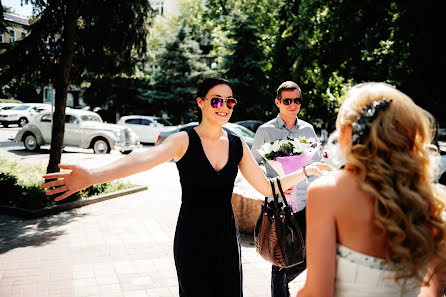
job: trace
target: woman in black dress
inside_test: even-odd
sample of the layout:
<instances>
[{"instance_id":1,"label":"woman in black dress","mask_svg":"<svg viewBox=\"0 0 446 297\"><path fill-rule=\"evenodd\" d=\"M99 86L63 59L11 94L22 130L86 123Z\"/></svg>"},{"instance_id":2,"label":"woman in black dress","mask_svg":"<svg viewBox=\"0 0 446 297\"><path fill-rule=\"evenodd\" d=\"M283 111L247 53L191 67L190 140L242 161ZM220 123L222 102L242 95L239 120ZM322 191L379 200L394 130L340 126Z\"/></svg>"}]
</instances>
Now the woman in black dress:
<instances>
[{"instance_id":1,"label":"woman in black dress","mask_svg":"<svg viewBox=\"0 0 446 297\"><path fill-rule=\"evenodd\" d=\"M176 162L179 172L182 189L182 202L176 229L174 244L174 254L181 297L215 297L242 297L242 273L239 235L232 209L231 200L234 181L239 169L248 182L264 196L272 196L272 190L269 182L252 156L249 148L244 141L222 129L223 125L229 121L237 101L233 97L232 89L228 81L220 78L211 78L204 81L199 88L196 100L201 112L200 125L193 129L171 135L160 145L147 152L135 152L101 168L87 169L77 165L58 165L64 169L71 169L70 173L55 173L44 175L45 179L58 179L42 184L43 187L57 187L47 191L48 195L64 193L54 200L60 200L91 185L105 182L147 170L172 159ZM301 169L280 179L285 188L291 187L306 177ZM319 176L330 166L320 163L314 163L306 167L306 172Z\"/></svg>"}]
</instances>

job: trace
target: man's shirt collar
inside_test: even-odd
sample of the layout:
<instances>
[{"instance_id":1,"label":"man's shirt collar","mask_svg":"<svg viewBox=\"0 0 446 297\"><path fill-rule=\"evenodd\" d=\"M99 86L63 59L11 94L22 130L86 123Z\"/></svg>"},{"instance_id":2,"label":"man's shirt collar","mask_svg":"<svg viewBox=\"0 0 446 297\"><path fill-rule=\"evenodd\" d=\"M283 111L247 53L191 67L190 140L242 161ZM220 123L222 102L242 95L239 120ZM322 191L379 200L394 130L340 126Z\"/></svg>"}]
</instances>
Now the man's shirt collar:
<instances>
[{"instance_id":1,"label":"man's shirt collar","mask_svg":"<svg viewBox=\"0 0 446 297\"><path fill-rule=\"evenodd\" d=\"M280 112L277 116L276 120L277 124L277 125L279 128L283 127L287 129L288 131L288 128L283 120L280 115ZM296 128L297 129L299 125L298 124L299 120L297 116L296 117L296 121L292 129Z\"/></svg>"}]
</instances>

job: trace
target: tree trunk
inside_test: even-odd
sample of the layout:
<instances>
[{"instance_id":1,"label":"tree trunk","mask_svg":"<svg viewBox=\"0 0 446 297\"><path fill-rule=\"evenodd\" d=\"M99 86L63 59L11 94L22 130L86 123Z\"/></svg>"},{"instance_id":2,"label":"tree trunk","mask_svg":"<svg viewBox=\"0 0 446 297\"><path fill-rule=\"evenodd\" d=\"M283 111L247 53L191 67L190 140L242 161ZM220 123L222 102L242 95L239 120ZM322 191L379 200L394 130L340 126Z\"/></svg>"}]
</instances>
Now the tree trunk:
<instances>
[{"instance_id":1,"label":"tree trunk","mask_svg":"<svg viewBox=\"0 0 446 297\"><path fill-rule=\"evenodd\" d=\"M63 146L64 131L65 125L65 112L70 72L74 55L75 35L79 10L79 0L70 0L66 2L66 13L64 21L63 39L62 54L61 54L57 72L55 79L55 88L56 92L55 101L55 107L53 117L53 122L51 142L50 155L49 161L46 173L59 172L58 164L60 163Z\"/></svg>"}]
</instances>

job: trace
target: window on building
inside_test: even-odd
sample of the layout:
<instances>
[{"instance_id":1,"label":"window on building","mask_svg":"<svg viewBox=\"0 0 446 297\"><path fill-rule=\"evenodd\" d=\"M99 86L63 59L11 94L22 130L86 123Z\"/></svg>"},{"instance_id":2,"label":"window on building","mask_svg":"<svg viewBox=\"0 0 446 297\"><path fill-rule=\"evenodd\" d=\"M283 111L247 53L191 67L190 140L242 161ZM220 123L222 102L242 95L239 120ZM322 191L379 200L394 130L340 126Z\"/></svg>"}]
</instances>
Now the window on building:
<instances>
[{"instance_id":1,"label":"window on building","mask_svg":"<svg viewBox=\"0 0 446 297\"><path fill-rule=\"evenodd\" d=\"M0 41L1 43L5 42L4 37L4 32L0 31Z\"/></svg>"},{"instance_id":2,"label":"window on building","mask_svg":"<svg viewBox=\"0 0 446 297\"><path fill-rule=\"evenodd\" d=\"M26 35L26 33L22 32L21 35L21 40L25 39Z\"/></svg>"},{"instance_id":3,"label":"window on building","mask_svg":"<svg viewBox=\"0 0 446 297\"><path fill-rule=\"evenodd\" d=\"M164 2L162 1L157 1L155 2L151 2L151 6L153 10L154 9L157 13L157 14L162 16L164 12Z\"/></svg>"},{"instance_id":4,"label":"window on building","mask_svg":"<svg viewBox=\"0 0 446 297\"><path fill-rule=\"evenodd\" d=\"M15 32L14 30L10 30L9 33L9 35L10 43L15 42Z\"/></svg>"}]
</instances>

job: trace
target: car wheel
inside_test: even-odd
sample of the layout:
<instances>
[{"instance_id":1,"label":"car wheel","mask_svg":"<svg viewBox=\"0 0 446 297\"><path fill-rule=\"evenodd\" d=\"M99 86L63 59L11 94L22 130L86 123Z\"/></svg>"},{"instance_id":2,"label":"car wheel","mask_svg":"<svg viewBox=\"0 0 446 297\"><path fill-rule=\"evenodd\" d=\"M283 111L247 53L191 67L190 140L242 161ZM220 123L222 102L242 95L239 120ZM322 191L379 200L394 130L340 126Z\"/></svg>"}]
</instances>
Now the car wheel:
<instances>
[{"instance_id":1,"label":"car wheel","mask_svg":"<svg viewBox=\"0 0 446 297\"><path fill-rule=\"evenodd\" d=\"M29 151L36 151L38 150L40 146L38 145L36 137L35 138L34 134L27 134L25 137L23 142L24 142L25 149Z\"/></svg>"},{"instance_id":2,"label":"car wheel","mask_svg":"<svg viewBox=\"0 0 446 297\"><path fill-rule=\"evenodd\" d=\"M3 127L7 128L9 125L8 123L3 123L5 122L2 123Z\"/></svg>"},{"instance_id":3,"label":"car wheel","mask_svg":"<svg viewBox=\"0 0 446 297\"><path fill-rule=\"evenodd\" d=\"M19 121L19 125L20 127L24 127L28 122L27 118L20 118Z\"/></svg>"},{"instance_id":4,"label":"car wheel","mask_svg":"<svg viewBox=\"0 0 446 297\"><path fill-rule=\"evenodd\" d=\"M105 139L99 138L101 139L96 139L93 145L93 147L94 153L98 154L102 154L109 153L110 151L110 147L108 143Z\"/></svg>"}]
</instances>

